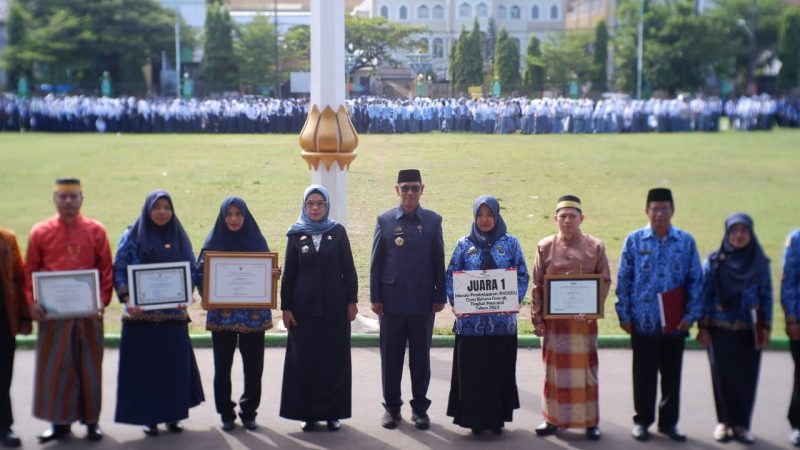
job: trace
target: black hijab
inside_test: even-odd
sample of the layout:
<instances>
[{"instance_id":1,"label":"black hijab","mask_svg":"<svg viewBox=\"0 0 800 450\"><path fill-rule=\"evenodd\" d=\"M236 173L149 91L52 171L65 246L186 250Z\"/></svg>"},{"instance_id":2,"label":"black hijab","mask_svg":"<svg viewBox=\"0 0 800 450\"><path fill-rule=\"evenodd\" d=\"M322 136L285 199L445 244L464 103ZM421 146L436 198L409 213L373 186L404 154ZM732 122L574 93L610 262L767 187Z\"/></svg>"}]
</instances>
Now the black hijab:
<instances>
[{"instance_id":1,"label":"black hijab","mask_svg":"<svg viewBox=\"0 0 800 450\"><path fill-rule=\"evenodd\" d=\"M131 225L130 234L135 237L138 247L138 255L142 264L190 261L193 255L192 245L187 235L175 213L170 195L166 191L156 190L147 195L140 217ZM167 200L173 212L170 220L164 226L159 226L152 221L151 213L158 200L163 198Z\"/></svg>"},{"instance_id":2,"label":"black hijab","mask_svg":"<svg viewBox=\"0 0 800 450\"><path fill-rule=\"evenodd\" d=\"M245 201L241 197L232 196L225 199L220 206L220 210L213 229L209 234L201 250L220 251L269 252L267 242L254 218L250 213ZM242 214L244 221L242 227L236 231L230 231L225 221L228 210L233 205L237 206Z\"/></svg>"},{"instance_id":3,"label":"black hijab","mask_svg":"<svg viewBox=\"0 0 800 450\"><path fill-rule=\"evenodd\" d=\"M750 285L760 282L764 277L769 276L769 260L764 253L753 230L753 222L751 217L743 213L732 213L725 221L725 234L719 249L709 256L711 270L709 287L716 293L724 310L738 309L743 291ZM744 248L736 249L730 243L729 238L732 227L737 224L744 224L749 229L751 236L750 242Z\"/></svg>"},{"instance_id":4,"label":"black hijab","mask_svg":"<svg viewBox=\"0 0 800 450\"><path fill-rule=\"evenodd\" d=\"M476 199L473 205L473 223L469 238L482 252L482 258L481 269L485 270L498 268L491 254L490 250L493 244L506 233L507 229L504 221L500 213L500 205L496 198L490 195L482 195ZM495 219L495 225L493 229L486 233L480 231L477 225L477 215L482 205L486 205L489 209Z\"/></svg>"}]
</instances>

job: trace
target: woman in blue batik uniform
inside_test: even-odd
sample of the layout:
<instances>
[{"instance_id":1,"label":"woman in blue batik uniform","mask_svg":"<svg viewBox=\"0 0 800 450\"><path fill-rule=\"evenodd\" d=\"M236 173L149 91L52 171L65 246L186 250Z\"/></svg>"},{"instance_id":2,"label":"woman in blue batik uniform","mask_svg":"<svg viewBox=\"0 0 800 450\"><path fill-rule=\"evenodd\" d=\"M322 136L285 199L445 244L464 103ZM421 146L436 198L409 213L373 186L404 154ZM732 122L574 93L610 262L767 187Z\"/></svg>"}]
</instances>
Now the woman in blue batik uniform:
<instances>
[{"instance_id":1,"label":"woman in blue batik uniform","mask_svg":"<svg viewBox=\"0 0 800 450\"><path fill-rule=\"evenodd\" d=\"M708 350L718 423L712 436L718 441L726 441L731 437L744 443L752 444L754 439L749 429L755 398L760 364L761 350L769 341L773 299L769 263L753 231L753 221L747 214L735 213L728 217L725 224L725 236L718 250L710 254L704 265L704 297L705 301L704 318L699 321L700 327L698 339Z\"/></svg>"},{"instance_id":2,"label":"woman in blue batik uniform","mask_svg":"<svg viewBox=\"0 0 800 450\"><path fill-rule=\"evenodd\" d=\"M270 308L219 308L209 310L206 317L206 329L211 331L215 370L214 381L214 392L216 411L220 414L223 430L230 431L234 429L236 403L231 400L232 387L231 380L231 369L237 344L241 353L244 376L244 391L239 400L240 418L245 428L252 431L258 428L255 420L261 397L261 385L264 361L264 341L265 331L272 328L272 318ZM269 247L256 222L243 199L233 196L225 199L222 203L214 227L206 239L200 255L198 269L199 276L203 277L204 251L255 252L269 252ZM275 279L280 276L280 268L273 268L272 275Z\"/></svg>"},{"instance_id":3,"label":"woman in blue batik uniform","mask_svg":"<svg viewBox=\"0 0 800 450\"><path fill-rule=\"evenodd\" d=\"M511 422L514 410L520 407L515 375L517 346L517 313L491 313L471 315L457 315L454 326L455 338L453 365L447 415L452 417L455 424L471 429L473 434L478 434L483 430L490 430L497 435L501 433L505 422ZM492 195L479 196L473 205L474 220L470 234L458 240L446 273L447 295L452 306L454 297L453 273L457 271L517 268L519 302L523 300L530 281L522 249L517 239L506 232L506 226L501 215L498 201Z\"/></svg>"},{"instance_id":4,"label":"woman in blue batik uniform","mask_svg":"<svg viewBox=\"0 0 800 450\"><path fill-rule=\"evenodd\" d=\"M117 390L116 422L143 425L146 435L154 436L158 434L157 424L166 423L169 431L176 433L183 431L179 421L188 417L188 409L205 401L199 373L188 332L189 317L185 308L164 309L145 311L129 302L127 270L128 265L176 262L189 262L193 273L193 284L196 284L195 259L190 240L174 213L171 197L166 191L156 190L148 195L139 218L122 234L114 263L115 285L119 299L126 305L122 323Z\"/></svg>"}]
</instances>

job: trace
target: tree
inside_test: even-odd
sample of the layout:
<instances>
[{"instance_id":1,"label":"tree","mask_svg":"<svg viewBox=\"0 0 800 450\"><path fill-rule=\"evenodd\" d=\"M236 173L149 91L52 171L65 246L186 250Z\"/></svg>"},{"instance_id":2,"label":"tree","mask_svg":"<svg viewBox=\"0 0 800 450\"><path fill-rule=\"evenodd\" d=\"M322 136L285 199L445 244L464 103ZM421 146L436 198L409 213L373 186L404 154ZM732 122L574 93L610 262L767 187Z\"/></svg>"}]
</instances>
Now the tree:
<instances>
[{"instance_id":1,"label":"tree","mask_svg":"<svg viewBox=\"0 0 800 450\"><path fill-rule=\"evenodd\" d=\"M213 92L236 89L238 80L238 71L233 45L233 24L229 12L221 0L207 0L207 8L205 25L204 56L201 68L206 89Z\"/></svg>"},{"instance_id":2,"label":"tree","mask_svg":"<svg viewBox=\"0 0 800 450\"><path fill-rule=\"evenodd\" d=\"M608 49L608 32L605 21L601 19L598 23L595 30L593 69L593 75L592 79L593 87L595 91L603 92L607 90L607 71Z\"/></svg>"},{"instance_id":3,"label":"tree","mask_svg":"<svg viewBox=\"0 0 800 450\"><path fill-rule=\"evenodd\" d=\"M449 57L449 71L452 84L456 92L463 92L466 86L464 79L464 75L463 60L461 54L461 48L463 47L463 43L468 39L468 35L463 24L461 30L458 40L453 41Z\"/></svg>"},{"instance_id":4,"label":"tree","mask_svg":"<svg viewBox=\"0 0 800 450\"><path fill-rule=\"evenodd\" d=\"M488 28L484 45L482 47L483 52L486 63L490 67L494 65L496 52L497 32L496 24L494 18L490 16L488 23Z\"/></svg>"},{"instance_id":5,"label":"tree","mask_svg":"<svg viewBox=\"0 0 800 450\"><path fill-rule=\"evenodd\" d=\"M483 64L483 59L481 55L481 40L480 27L477 18L473 22L473 27L471 31L463 42L460 41L460 45L463 44L459 50L461 56L463 68L463 80L465 86L482 85L484 81Z\"/></svg>"},{"instance_id":6,"label":"tree","mask_svg":"<svg viewBox=\"0 0 800 450\"><path fill-rule=\"evenodd\" d=\"M729 58L733 58L736 64L732 67L726 67L728 74L735 75L740 80L741 84L745 84L749 61L748 32L736 22L744 21L749 29L755 33L756 47L755 51L756 57L770 53L774 55L778 53L779 33L782 15L788 4L783 0L758 0L756 4L753 0L715 0L716 7L708 11L709 18L714 21L715 32L721 33L724 37L719 43L721 51ZM711 30L704 30L700 36L709 38ZM755 13L755 26L751 22ZM766 63L767 59L762 59L760 63Z\"/></svg>"},{"instance_id":7,"label":"tree","mask_svg":"<svg viewBox=\"0 0 800 450\"><path fill-rule=\"evenodd\" d=\"M504 92L510 92L518 88L521 81L519 71L520 62L518 45L516 39L510 39L505 28L501 28L496 41L494 73L495 78L499 81Z\"/></svg>"},{"instance_id":8,"label":"tree","mask_svg":"<svg viewBox=\"0 0 800 450\"><path fill-rule=\"evenodd\" d=\"M268 22L265 15L257 15L253 20L238 30L238 38L234 44L234 48L239 77L238 82L240 86L244 86L259 92L261 88L275 86L278 81L279 74L275 70L276 35L274 25Z\"/></svg>"},{"instance_id":9,"label":"tree","mask_svg":"<svg viewBox=\"0 0 800 450\"><path fill-rule=\"evenodd\" d=\"M283 44L281 48L281 69L288 71L310 71L310 27L307 25L298 25L291 27L283 37Z\"/></svg>"},{"instance_id":10,"label":"tree","mask_svg":"<svg viewBox=\"0 0 800 450\"><path fill-rule=\"evenodd\" d=\"M427 31L427 27L401 24L388 22L384 17L366 18L347 15L345 20L346 24L346 45L359 53L351 72L352 73L362 68L375 67L385 64L396 68L401 64L393 55L403 51L408 52L419 49L420 41L416 36Z\"/></svg>"},{"instance_id":11,"label":"tree","mask_svg":"<svg viewBox=\"0 0 800 450\"><path fill-rule=\"evenodd\" d=\"M586 52L591 38L590 32L584 31L573 31L562 33L553 33L549 35L549 40L543 45L542 54L542 59L546 68L546 75L552 88L556 89L563 95L567 95L569 86L573 80L583 85L588 81L592 65L591 56Z\"/></svg>"},{"instance_id":12,"label":"tree","mask_svg":"<svg viewBox=\"0 0 800 450\"><path fill-rule=\"evenodd\" d=\"M10 40L3 56L10 70L13 83L20 73L28 73L37 83L67 84L86 90L97 90L102 72L109 71L119 92L144 92L143 66L153 59L157 60L162 50L174 55L174 12L164 8L155 0L98 0L92 1L48 0L14 0L10 6L8 27ZM191 35L187 33L186 37L191 45Z\"/></svg>"},{"instance_id":13,"label":"tree","mask_svg":"<svg viewBox=\"0 0 800 450\"><path fill-rule=\"evenodd\" d=\"M779 55L782 65L778 79L780 88L786 91L795 90L800 88L800 8L794 7L786 10L783 16L780 29L779 50Z\"/></svg>"},{"instance_id":14,"label":"tree","mask_svg":"<svg viewBox=\"0 0 800 450\"><path fill-rule=\"evenodd\" d=\"M523 86L525 91L532 96L540 96L544 89L545 69L540 46L540 42L535 33L531 33L526 49L525 66L523 77Z\"/></svg>"}]
</instances>

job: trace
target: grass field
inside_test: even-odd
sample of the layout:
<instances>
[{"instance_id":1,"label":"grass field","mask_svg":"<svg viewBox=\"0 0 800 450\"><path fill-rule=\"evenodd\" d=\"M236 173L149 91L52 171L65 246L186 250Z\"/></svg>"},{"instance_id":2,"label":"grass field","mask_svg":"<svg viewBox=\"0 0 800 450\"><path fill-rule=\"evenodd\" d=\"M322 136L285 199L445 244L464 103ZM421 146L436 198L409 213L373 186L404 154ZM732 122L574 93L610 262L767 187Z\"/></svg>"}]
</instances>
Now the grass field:
<instances>
[{"instance_id":1,"label":"grass field","mask_svg":"<svg viewBox=\"0 0 800 450\"><path fill-rule=\"evenodd\" d=\"M556 231L552 216L556 197L568 193L582 197L586 219L582 229L605 240L614 276L623 239L629 232L648 223L644 211L646 191L653 186L669 186L674 192L676 208L673 224L694 234L702 257L719 245L727 213L742 210L754 216L756 233L771 260L776 304L775 335L784 335L778 298L783 242L789 231L800 226L796 197L800 191L800 132L780 130L769 133L521 136L433 135L363 136L349 175L350 192L349 231L360 279L360 310L368 316L368 267L375 215L397 203L393 187L398 168L420 167L426 187L421 203L443 215L447 260L456 240L470 229L472 200L487 192L499 197L510 232L520 238L531 266L538 240ZM16 231L24 248L31 225L54 212L50 194L54 178L65 176L81 177L84 188L84 214L104 222L114 247L124 229L138 216L147 192L160 187L172 193L176 211L198 251L212 225L222 199L233 194L244 197L275 252L283 253L286 229L299 215L302 192L311 179L295 136L227 135L116 135L0 134L0 184L3 194L0 225ZM611 293L606 305L607 320L601 321L601 334L619 334ZM111 333L119 329L119 306L113 306L105 323ZM436 319L440 332L449 328L453 318L447 313ZM195 305L193 330L202 331L202 311Z\"/></svg>"}]
</instances>

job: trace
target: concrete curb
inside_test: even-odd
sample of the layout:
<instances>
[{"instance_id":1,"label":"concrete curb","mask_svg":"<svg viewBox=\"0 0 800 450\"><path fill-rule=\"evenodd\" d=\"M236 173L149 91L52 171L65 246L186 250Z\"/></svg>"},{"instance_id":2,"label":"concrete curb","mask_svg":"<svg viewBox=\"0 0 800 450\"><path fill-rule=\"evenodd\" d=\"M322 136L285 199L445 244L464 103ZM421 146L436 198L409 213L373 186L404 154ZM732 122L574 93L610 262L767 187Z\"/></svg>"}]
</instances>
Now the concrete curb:
<instances>
[{"instance_id":1,"label":"concrete curb","mask_svg":"<svg viewBox=\"0 0 800 450\"><path fill-rule=\"evenodd\" d=\"M598 339L598 347L603 348L629 348L631 343L628 335L600 335ZM379 347L379 334L352 334L350 344L354 347ZM286 347L287 333L268 333L265 338L265 347ZM518 340L518 348L541 348L540 338L533 335L519 335ZM772 337L767 351L789 351L789 339L785 337ZM211 333L206 333L191 335L192 345L198 348L211 348ZM434 335L432 339L432 347L452 347L454 343L454 335ZM36 336L16 336L17 347L23 349L35 349L36 341ZM105 346L111 348L118 348L120 339L120 334L105 334ZM695 339L686 339L686 348L695 350L703 349Z\"/></svg>"}]
</instances>

